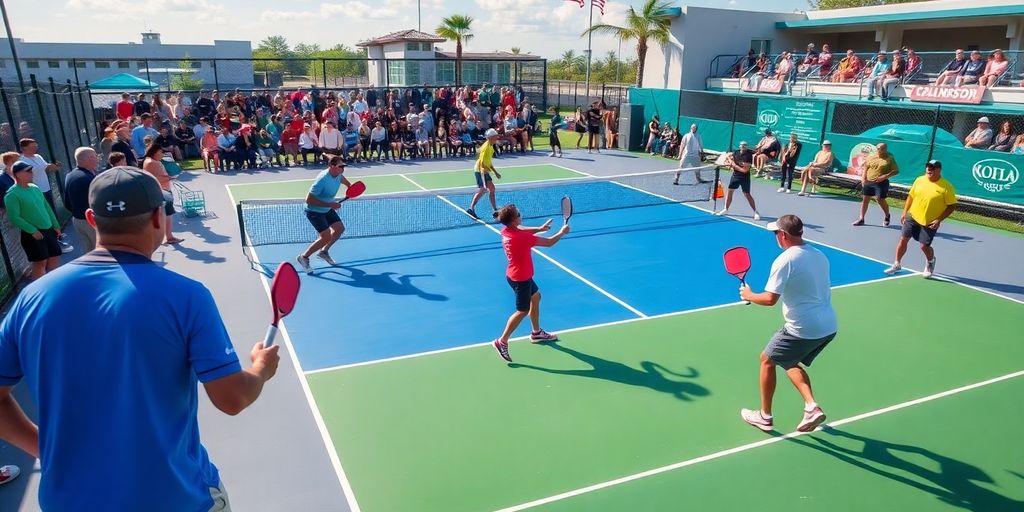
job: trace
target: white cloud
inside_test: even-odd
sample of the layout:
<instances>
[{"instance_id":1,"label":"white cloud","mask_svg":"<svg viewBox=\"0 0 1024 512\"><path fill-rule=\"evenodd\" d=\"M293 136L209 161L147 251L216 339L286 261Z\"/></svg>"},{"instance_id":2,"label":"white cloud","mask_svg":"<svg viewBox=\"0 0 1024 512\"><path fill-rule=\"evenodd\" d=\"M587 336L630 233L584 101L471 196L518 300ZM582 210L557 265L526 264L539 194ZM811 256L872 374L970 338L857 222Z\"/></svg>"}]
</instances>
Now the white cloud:
<instances>
[{"instance_id":1,"label":"white cloud","mask_svg":"<svg viewBox=\"0 0 1024 512\"><path fill-rule=\"evenodd\" d=\"M268 10L261 13L261 18L263 21L271 23L285 21L295 21L313 19L317 17L316 13L305 11L282 11Z\"/></svg>"}]
</instances>

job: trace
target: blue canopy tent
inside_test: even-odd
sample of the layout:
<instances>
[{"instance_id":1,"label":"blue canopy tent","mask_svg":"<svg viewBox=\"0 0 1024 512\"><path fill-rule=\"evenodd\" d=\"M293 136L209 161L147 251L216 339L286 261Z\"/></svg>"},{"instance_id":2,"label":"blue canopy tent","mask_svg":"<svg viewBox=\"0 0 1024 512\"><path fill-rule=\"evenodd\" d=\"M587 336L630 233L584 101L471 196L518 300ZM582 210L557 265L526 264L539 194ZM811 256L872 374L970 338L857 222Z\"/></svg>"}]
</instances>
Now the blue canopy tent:
<instances>
[{"instance_id":1,"label":"blue canopy tent","mask_svg":"<svg viewBox=\"0 0 1024 512\"><path fill-rule=\"evenodd\" d=\"M120 73L89 84L90 89L97 90L151 90L157 88L158 84L135 76L127 73Z\"/></svg>"}]
</instances>

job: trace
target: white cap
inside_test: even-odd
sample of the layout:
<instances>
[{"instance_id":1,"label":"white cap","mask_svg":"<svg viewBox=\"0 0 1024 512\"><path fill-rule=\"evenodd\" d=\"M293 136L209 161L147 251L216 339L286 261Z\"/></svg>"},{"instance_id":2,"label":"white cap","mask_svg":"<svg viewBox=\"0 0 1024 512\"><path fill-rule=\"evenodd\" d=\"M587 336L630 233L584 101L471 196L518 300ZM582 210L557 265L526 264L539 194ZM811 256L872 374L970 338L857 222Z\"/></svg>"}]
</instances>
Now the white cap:
<instances>
[{"instance_id":1,"label":"white cap","mask_svg":"<svg viewBox=\"0 0 1024 512\"><path fill-rule=\"evenodd\" d=\"M827 140L824 140L822 143L822 145L831 145L831 141Z\"/></svg>"},{"instance_id":2,"label":"white cap","mask_svg":"<svg viewBox=\"0 0 1024 512\"><path fill-rule=\"evenodd\" d=\"M990 122L988 118L989 117L984 116L980 118L979 118L977 122L980 123L984 123L989 124Z\"/></svg>"},{"instance_id":3,"label":"white cap","mask_svg":"<svg viewBox=\"0 0 1024 512\"><path fill-rule=\"evenodd\" d=\"M496 130L492 128L493 129L488 129L485 133L485 137L489 138L492 137L497 137L498 135L497 131Z\"/></svg>"}]
</instances>

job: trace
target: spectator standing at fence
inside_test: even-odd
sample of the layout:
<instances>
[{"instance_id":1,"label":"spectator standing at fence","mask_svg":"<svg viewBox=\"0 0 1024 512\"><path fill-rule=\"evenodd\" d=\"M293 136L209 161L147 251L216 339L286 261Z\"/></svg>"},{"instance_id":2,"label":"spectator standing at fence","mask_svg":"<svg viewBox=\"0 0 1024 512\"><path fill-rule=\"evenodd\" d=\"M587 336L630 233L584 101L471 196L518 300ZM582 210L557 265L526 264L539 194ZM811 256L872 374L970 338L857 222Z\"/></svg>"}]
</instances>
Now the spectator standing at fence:
<instances>
[{"instance_id":1,"label":"spectator standing at fence","mask_svg":"<svg viewBox=\"0 0 1024 512\"><path fill-rule=\"evenodd\" d=\"M1008 118L1001 123L999 132L994 136L992 145L988 149L995 151L1008 152L1012 148L1015 137L1012 131L1013 129L1012 124Z\"/></svg>"},{"instance_id":2,"label":"spectator standing at fence","mask_svg":"<svg viewBox=\"0 0 1024 512\"><path fill-rule=\"evenodd\" d=\"M680 152L679 167L676 172L673 184L678 185L681 170L686 168L695 169L695 176L698 183L706 182L701 175L700 169L703 164L703 155L704 149L701 137L697 132L698 128L696 124L691 124L690 129L686 134L682 136L680 143Z\"/></svg>"},{"instance_id":3,"label":"spectator standing at fence","mask_svg":"<svg viewBox=\"0 0 1024 512\"><path fill-rule=\"evenodd\" d=\"M116 134L113 128L108 127L104 129L102 138L99 144L99 155L102 162L106 162L112 150L113 145L116 141Z\"/></svg>"},{"instance_id":4,"label":"spectator standing at fence","mask_svg":"<svg viewBox=\"0 0 1024 512\"><path fill-rule=\"evenodd\" d=\"M13 165L20 160L20 154L16 152L10 151L0 155L0 162L2 162L3 167L3 171L0 175L0 197L6 194L7 191L16 184L13 173ZM0 208L4 208L2 201L0 201Z\"/></svg>"},{"instance_id":5,"label":"spectator standing at fence","mask_svg":"<svg viewBox=\"0 0 1024 512\"><path fill-rule=\"evenodd\" d=\"M999 80L1009 67L1009 62L1005 57L1001 49L997 49L993 51L991 58L987 63L984 70L979 78L979 85L987 87L998 85Z\"/></svg>"},{"instance_id":6,"label":"spectator standing at fence","mask_svg":"<svg viewBox=\"0 0 1024 512\"><path fill-rule=\"evenodd\" d=\"M46 201L52 210L56 211L49 174L60 170L60 162L56 161L49 163L42 156L38 154L38 144L36 140L30 138L20 139L19 144L21 151L21 161L29 164L32 171L32 176L33 182L42 193Z\"/></svg>"},{"instance_id":7,"label":"spectator standing at fence","mask_svg":"<svg viewBox=\"0 0 1024 512\"><path fill-rule=\"evenodd\" d=\"M160 134L152 127L153 123L152 114L145 113L140 116L141 124L132 129L131 134L131 144L137 158L141 158L146 153L146 146L145 139L147 136L155 138Z\"/></svg>"},{"instance_id":8,"label":"spectator standing at fence","mask_svg":"<svg viewBox=\"0 0 1024 512\"><path fill-rule=\"evenodd\" d=\"M978 119L976 128L969 133L965 139L964 145L966 148L983 149L988 149L992 143L993 135L990 125L990 120L986 115Z\"/></svg>"},{"instance_id":9,"label":"spectator standing at fence","mask_svg":"<svg viewBox=\"0 0 1024 512\"><path fill-rule=\"evenodd\" d=\"M931 245L941 223L946 218L954 211L957 202L954 185L941 176L942 163L934 159L926 163L925 174L916 178L909 192L901 219L902 231L897 245L895 263L884 272L891 275L901 270L901 261L906 252L909 239L913 238L919 242L922 251L926 257L926 266L922 274L926 278L933 276L935 265L935 255Z\"/></svg>"},{"instance_id":10,"label":"spectator standing at fence","mask_svg":"<svg viewBox=\"0 0 1024 512\"><path fill-rule=\"evenodd\" d=\"M958 77L956 79L954 85L958 87L977 83L983 73L987 63L981 59L981 55L979 51L975 50L971 52L970 60L966 62Z\"/></svg>"},{"instance_id":11,"label":"spectator standing at fence","mask_svg":"<svg viewBox=\"0 0 1024 512\"><path fill-rule=\"evenodd\" d=\"M810 196L817 191L817 185L819 176L832 170L834 159L830 141L826 140L822 144L822 149L816 154L814 159L804 170L802 174L802 185L798 196ZM813 183L812 188L812 192L807 192L806 188L809 181Z\"/></svg>"},{"instance_id":12,"label":"spectator standing at fence","mask_svg":"<svg viewBox=\"0 0 1024 512\"><path fill-rule=\"evenodd\" d=\"M58 267L62 249L59 239L61 233L59 223L53 210L47 202L39 188L33 182L33 166L25 161L17 161L12 168L15 185L8 190L4 197L4 202L10 222L19 228L21 245L31 266L31 279L35 280Z\"/></svg>"},{"instance_id":13,"label":"spectator standing at fence","mask_svg":"<svg viewBox=\"0 0 1024 512\"><path fill-rule=\"evenodd\" d=\"M859 56L851 49L848 49L844 58L840 60L834 75L832 81L837 83L852 82L860 72L863 67L863 63Z\"/></svg>"},{"instance_id":14,"label":"spectator standing at fence","mask_svg":"<svg viewBox=\"0 0 1024 512\"><path fill-rule=\"evenodd\" d=\"M129 93L126 92L121 94L121 100L116 103L115 108L117 118L124 121L128 121L134 114L135 110L134 103L131 101Z\"/></svg>"},{"instance_id":15,"label":"spectator standing at fence","mask_svg":"<svg viewBox=\"0 0 1024 512\"><path fill-rule=\"evenodd\" d=\"M955 81L955 79L959 76L967 62L963 49L956 49L954 57L939 75L936 81L936 86L942 86Z\"/></svg>"},{"instance_id":16,"label":"spectator standing at fence","mask_svg":"<svg viewBox=\"0 0 1024 512\"><path fill-rule=\"evenodd\" d=\"M874 198L884 213L883 227L888 227L890 223L890 210L886 201L890 185L889 178L897 175L899 171L897 163L892 154L888 152L886 143L879 143L875 153L870 156L866 162L865 171L861 177L862 191L862 199L860 207L860 215L852 226L864 226L866 213L870 202Z\"/></svg>"},{"instance_id":17,"label":"spectator standing at fence","mask_svg":"<svg viewBox=\"0 0 1024 512\"><path fill-rule=\"evenodd\" d=\"M89 206L88 197L89 187L99 169L100 157L92 148L84 147L78 147L75 152L76 167L65 177L65 186L63 198L64 206L72 214L72 222L84 252L91 252L96 246L96 231L87 221L85 213Z\"/></svg>"},{"instance_id":18,"label":"spectator standing at fence","mask_svg":"<svg viewBox=\"0 0 1024 512\"><path fill-rule=\"evenodd\" d=\"M798 160L803 146L799 141L796 133L792 133L790 137L787 145L782 152L780 157L781 177L780 187L777 192L791 193L793 177Z\"/></svg>"},{"instance_id":19,"label":"spectator standing at fence","mask_svg":"<svg viewBox=\"0 0 1024 512\"><path fill-rule=\"evenodd\" d=\"M139 93L136 100L133 105L133 114L136 116L141 116L144 114L152 114L152 108L150 104L145 100L145 93Z\"/></svg>"}]
</instances>

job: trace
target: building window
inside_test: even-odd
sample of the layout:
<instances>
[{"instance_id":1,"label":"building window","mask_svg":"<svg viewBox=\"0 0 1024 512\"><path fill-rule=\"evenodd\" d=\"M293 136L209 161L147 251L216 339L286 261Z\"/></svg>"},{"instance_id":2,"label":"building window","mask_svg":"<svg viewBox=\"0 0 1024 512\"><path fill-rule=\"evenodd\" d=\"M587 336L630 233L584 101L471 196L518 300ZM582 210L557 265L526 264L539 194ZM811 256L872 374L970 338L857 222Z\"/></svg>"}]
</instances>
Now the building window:
<instances>
[{"instance_id":1,"label":"building window","mask_svg":"<svg viewBox=\"0 0 1024 512\"><path fill-rule=\"evenodd\" d=\"M433 44L428 42L426 43L422 43L421 47L423 51L431 51L433 50L432 45Z\"/></svg>"},{"instance_id":2,"label":"building window","mask_svg":"<svg viewBox=\"0 0 1024 512\"><path fill-rule=\"evenodd\" d=\"M82 60L68 60L67 63L69 68L77 68L75 67L82 69L86 68L86 61Z\"/></svg>"},{"instance_id":3,"label":"building window","mask_svg":"<svg viewBox=\"0 0 1024 512\"><path fill-rule=\"evenodd\" d=\"M511 63L500 63L496 65L497 70L497 74L496 83L503 84L507 84L511 83L510 73Z\"/></svg>"},{"instance_id":4,"label":"building window","mask_svg":"<svg viewBox=\"0 0 1024 512\"><path fill-rule=\"evenodd\" d=\"M59 69L60 67L60 62L58 61L48 61L47 63L49 68L54 69Z\"/></svg>"},{"instance_id":5,"label":"building window","mask_svg":"<svg viewBox=\"0 0 1024 512\"><path fill-rule=\"evenodd\" d=\"M95 61L94 63L94 67L98 69L107 69L111 67L109 61Z\"/></svg>"},{"instance_id":6,"label":"building window","mask_svg":"<svg viewBox=\"0 0 1024 512\"><path fill-rule=\"evenodd\" d=\"M147 61L138 61L137 63L139 70L148 69L148 65Z\"/></svg>"},{"instance_id":7,"label":"building window","mask_svg":"<svg viewBox=\"0 0 1024 512\"><path fill-rule=\"evenodd\" d=\"M419 43L413 42L408 42L406 46L406 49L410 51L418 51L420 48Z\"/></svg>"},{"instance_id":8,"label":"building window","mask_svg":"<svg viewBox=\"0 0 1024 512\"><path fill-rule=\"evenodd\" d=\"M422 63L418 61L407 62L406 68L405 85L414 85L420 83L420 67Z\"/></svg>"},{"instance_id":9,"label":"building window","mask_svg":"<svg viewBox=\"0 0 1024 512\"><path fill-rule=\"evenodd\" d=\"M470 63L462 62L462 82L466 84L473 84L477 83L477 63Z\"/></svg>"},{"instance_id":10,"label":"building window","mask_svg":"<svg viewBox=\"0 0 1024 512\"><path fill-rule=\"evenodd\" d=\"M436 82L439 84L451 84L455 82L455 63L450 61L442 61L436 63Z\"/></svg>"},{"instance_id":11,"label":"building window","mask_svg":"<svg viewBox=\"0 0 1024 512\"><path fill-rule=\"evenodd\" d=\"M31 60L30 61L26 61L26 68L31 69L37 69L41 66L40 65L39 61Z\"/></svg>"},{"instance_id":12,"label":"building window","mask_svg":"<svg viewBox=\"0 0 1024 512\"><path fill-rule=\"evenodd\" d=\"M752 39L751 42L750 49L754 50L755 54L765 53L770 56L771 52L772 41L767 39Z\"/></svg>"},{"instance_id":13,"label":"building window","mask_svg":"<svg viewBox=\"0 0 1024 512\"><path fill-rule=\"evenodd\" d=\"M388 81L390 85L404 85L405 71L405 61L388 61Z\"/></svg>"},{"instance_id":14,"label":"building window","mask_svg":"<svg viewBox=\"0 0 1024 512\"><path fill-rule=\"evenodd\" d=\"M121 69L129 69L131 64L127 61L118 61L118 68Z\"/></svg>"}]
</instances>

